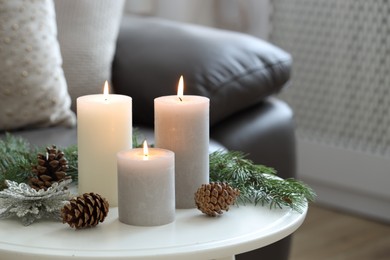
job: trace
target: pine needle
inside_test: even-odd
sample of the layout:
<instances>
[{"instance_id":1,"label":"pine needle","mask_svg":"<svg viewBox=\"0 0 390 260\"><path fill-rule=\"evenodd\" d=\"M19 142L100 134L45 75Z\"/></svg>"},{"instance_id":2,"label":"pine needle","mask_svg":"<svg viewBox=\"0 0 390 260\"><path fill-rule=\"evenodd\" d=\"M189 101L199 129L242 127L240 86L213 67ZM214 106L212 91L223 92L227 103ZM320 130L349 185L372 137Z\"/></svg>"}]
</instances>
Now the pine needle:
<instances>
[{"instance_id":1,"label":"pine needle","mask_svg":"<svg viewBox=\"0 0 390 260\"><path fill-rule=\"evenodd\" d=\"M72 180L72 182L77 184L78 182L78 150L77 145L74 145L61 149L64 153L68 161L68 167L69 167L66 172L68 174L67 175L71 176Z\"/></svg>"},{"instance_id":2,"label":"pine needle","mask_svg":"<svg viewBox=\"0 0 390 260\"><path fill-rule=\"evenodd\" d=\"M8 133L7 132L4 140L0 140L0 191L7 187L4 180L11 180L19 183L26 182L31 173L31 164L32 160L36 158L36 153L34 153L34 149L30 147L30 144L24 139L20 137L16 137Z\"/></svg>"}]
</instances>

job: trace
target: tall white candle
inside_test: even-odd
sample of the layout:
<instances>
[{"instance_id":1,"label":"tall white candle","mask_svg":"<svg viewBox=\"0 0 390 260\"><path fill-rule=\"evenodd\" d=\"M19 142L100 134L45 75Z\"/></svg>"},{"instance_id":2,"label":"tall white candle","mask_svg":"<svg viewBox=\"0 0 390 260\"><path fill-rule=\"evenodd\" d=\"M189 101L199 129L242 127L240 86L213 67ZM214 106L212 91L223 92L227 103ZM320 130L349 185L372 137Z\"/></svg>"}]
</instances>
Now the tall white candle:
<instances>
[{"instance_id":1,"label":"tall white candle","mask_svg":"<svg viewBox=\"0 0 390 260\"><path fill-rule=\"evenodd\" d=\"M155 141L156 147L172 150L175 154L175 174L176 208L195 208L194 194L201 185L209 182L209 156L208 152L209 142L209 99L205 97L186 95L182 95L183 83L182 77L179 83L178 95L159 97L154 100L155 110Z\"/></svg>"},{"instance_id":2,"label":"tall white candle","mask_svg":"<svg viewBox=\"0 0 390 260\"><path fill-rule=\"evenodd\" d=\"M118 208L119 220L126 224L141 226L151 226L162 225L170 223L175 220L175 199L174 176L174 153L165 149L151 148L147 151L141 148L119 152L117 156L118 162Z\"/></svg>"},{"instance_id":3,"label":"tall white candle","mask_svg":"<svg viewBox=\"0 0 390 260\"><path fill-rule=\"evenodd\" d=\"M77 98L77 108L78 162L78 188L80 194L87 192L94 192L99 194L107 199L111 206L117 206L117 170L116 155L119 151L132 148L132 100L129 96L108 94L108 85L106 81L104 94L88 95Z\"/></svg>"}]
</instances>

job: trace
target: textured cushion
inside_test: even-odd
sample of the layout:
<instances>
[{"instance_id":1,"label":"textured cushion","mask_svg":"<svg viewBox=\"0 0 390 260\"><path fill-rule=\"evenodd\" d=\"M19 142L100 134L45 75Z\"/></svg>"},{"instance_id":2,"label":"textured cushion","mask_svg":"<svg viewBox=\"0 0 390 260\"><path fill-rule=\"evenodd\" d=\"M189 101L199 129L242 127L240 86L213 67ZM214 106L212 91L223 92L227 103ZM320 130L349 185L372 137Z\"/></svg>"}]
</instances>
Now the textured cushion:
<instances>
[{"instance_id":1,"label":"textured cushion","mask_svg":"<svg viewBox=\"0 0 390 260\"><path fill-rule=\"evenodd\" d=\"M57 30L54 9L52 0L41 0L31 1L14 0L0 2L0 110L0 130L9 130L19 128L45 126L58 124L72 126L75 122L74 114L70 111L70 98L67 91L66 83L61 65L62 61L57 38Z\"/></svg>"},{"instance_id":2,"label":"textured cushion","mask_svg":"<svg viewBox=\"0 0 390 260\"><path fill-rule=\"evenodd\" d=\"M102 93L104 81L111 79L111 65L114 54L117 36L122 15L124 0L56 0L55 5L57 17L58 31L58 38L60 43L63 60L63 66L68 86L69 92L72 98L72 109L76 112L76 99L80 96L90 94Z\"/></svg>"},{"instance_id":3,"label":"textured cushion","mask_svg":"<svg viewBox=\"0 0 390 260\"><path fill-rule=\"evenodd\" d=\"M125 17L118 39L116 55L113 64L112 82L116 92L129 95L133 98L133 118L136 123L153 125L153 98L160 96L176 94L177 85L180 75L184 75L185 87L184 94L190 94L206 96L210 98L210 123L214 124L241 110L260 102L265 97L277 92L282 88L289 79L292 60L289 54L273 45L254 37L245 34L168 21L156 18Z\"/></svg>"}]
</instances>

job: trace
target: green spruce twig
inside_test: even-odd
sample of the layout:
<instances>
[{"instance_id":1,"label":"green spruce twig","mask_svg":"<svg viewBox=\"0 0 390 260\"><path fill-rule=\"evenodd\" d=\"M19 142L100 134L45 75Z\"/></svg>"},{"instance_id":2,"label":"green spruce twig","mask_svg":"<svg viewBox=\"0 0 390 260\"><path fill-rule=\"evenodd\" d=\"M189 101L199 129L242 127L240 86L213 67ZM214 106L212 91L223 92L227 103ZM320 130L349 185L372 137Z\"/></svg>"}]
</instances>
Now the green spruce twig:
<instances>
[{"instance_id":1,"label":"green spruce twig","mask_svg":"<svg viewBox=\"0 0 390 260\"><path fill-rule=\"evenodd\" d=\"M133 128L132 142L133 148L138 148L142 147L142 140L140 143L138 136L139 138L140 133L138 129L139 128Z\"/></svg>"},{"instance_id":2,"label":"green spruce twig","mask_svg":"<svg viewBox=\"0 0 390 260\"><path fill-rule=\"evenodd\" d=\"M31 174L31 164L32 160L36 158L36 153L34 153L34 150L30 145L25 139L20 137L16 137L8 133L7 132L4 140L0 140L0 191L7 187L4 180L10 180L15 181L19 183L26 182L28 178Z\"/></svg>"},{"instance_id":3,"label":"green spruce twig","mask_svg":"<svg viewBox=\"0 0 390 260\"><path fill-rule=\"evenodd\" d=\"M140 131L138 128L133 128L132 143L133 148L141 148L143 147L143 143L146 138ZM151 141L149 140L147 140L149 148L150 147L154 147L154 144L149 142Z\"/></svg>"},{"instance_id":4,"label":"green spruce twig","mask_svg":"<svg viewBox=\"0 0 390 260\"><path fill-rule=\"evenodd\" d=\"M71 176L73 183L77 184L78 182L78 149L77 145L71 145L71 146L61 149L64 153L68 161L68 170L66 171L67 175Z\"/></svg>"},{"instance_id":5,"label":"green spruce twig","mask_svg":"<svg viewBox=\"0 0 390 260\"><path fill-rule=\"evenodd\" d=\"M228 182L233 187L240 190L240 195L237 201L240 204L251 203L264 205L267 204L272 208L286 206L290 207L300 213L308 201L313 201L316 195L314 191L308 186L302 182L294 179L282 179L277 177L275 169L261 165L256 165L251 160L246 159L246 155L241 152L235 151L217 151L210 154L210 181Z\"/></svg>"}]
</instances>

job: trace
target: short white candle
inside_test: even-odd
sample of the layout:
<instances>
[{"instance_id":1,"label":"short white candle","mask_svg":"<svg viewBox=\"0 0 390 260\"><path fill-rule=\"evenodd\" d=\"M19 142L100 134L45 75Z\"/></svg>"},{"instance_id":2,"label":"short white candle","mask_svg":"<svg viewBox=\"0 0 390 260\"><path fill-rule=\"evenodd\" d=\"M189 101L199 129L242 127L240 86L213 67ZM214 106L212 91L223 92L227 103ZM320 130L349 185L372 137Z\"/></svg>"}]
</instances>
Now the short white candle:
<instances>
[{"instance_id":1,"label":"short white candle","mask_svg":"<svg viewBox=\"0 0 390 260\"><path fill-rule=\"evenodd\" d=\"M176 205L177 208L195 208L194 194L201 185L209 182L209 156L208 152L209 142L209 99L205 97L187 95L183 95L183 80L181 76L178 89L178 95L159 97L154 100L155 110L155 141L156 147L167 149L175 152L175 171Z\"/></svg>"},{"instance_id":2,"label":"short white candle","mask_svg":"<svg viewBox=\"0 0 390 260\"><path fill-rule=\"evenodd\" d=\"M106 81L104 94L88 95L77 98L77 115L78 155L78 188L80 194L87 192L95 192L106 198L111 206L117 206L117 171L116 154L120 151L132 148L132 100L129 96L108 94L108 85Z\"/></svg>"},{"instance_id":3,"label":"short white candle","mask_svg":"<svg viewBox=\"0 0 390 260\"><path fill-rule=\"evenodd\" d=\"M147 146L145 141L144 149L140 148L119 152L117 156L118 162L118 209L119 219L122 223L139 226L154 226L167 224L173 222L175 218L175 203L174 170L174 152L163 149L153 148L146 149Z\"/></svg>"}]
</instances>

